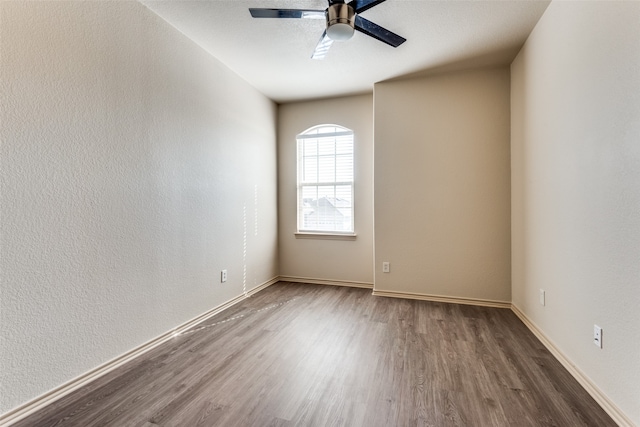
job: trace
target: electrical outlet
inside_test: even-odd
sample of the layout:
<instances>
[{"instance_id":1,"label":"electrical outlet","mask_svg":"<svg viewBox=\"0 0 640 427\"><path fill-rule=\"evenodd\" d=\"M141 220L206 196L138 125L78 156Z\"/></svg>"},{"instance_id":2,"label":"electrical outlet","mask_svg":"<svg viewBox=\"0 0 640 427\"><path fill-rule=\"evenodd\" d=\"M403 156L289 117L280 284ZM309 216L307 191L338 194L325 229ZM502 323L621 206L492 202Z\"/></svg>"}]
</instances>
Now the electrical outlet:
<instances>
[{"instance_id":1,"label":"electrical outlet","mask_svg":"<svg viewBox=\"0 0 640 427\"><path fill-rule=\"evenodd\" d=\"M543 289L539 289L539 301L542 306L545 306L545 291Z\"/></svg>"},{"instance_id":2,"label":"electrical outlet","mask_svg":"<svg viewBox=\"0 0 640 427\"><path fill-rule=\"evenodd\" d=\"M390 263L388 262L383 262L382 265L382 269L383 273L389 273L390 271Z\"/></svg>"},{"instance_id":3,"label":"electrical outlet","mask_svg":"<svg viewBox=\"0 0 640 427\"><path fill-rule=\"evenodd\" d=\"M595 345L600 348L602 348L602 328L597 325L594 325L594 336L593 341L594 339L594 345Z\"/></svg>"},{"instance_id":4,"label":"electrical outlet","mask_svg":"<svg viewBox=\"0 0 640 427\"><path fill-rule=\"evenodd\" d=\"M227 281L227 270L225 269L221 271L221 282L223 283Z\"/></svg>"}]
</instances>

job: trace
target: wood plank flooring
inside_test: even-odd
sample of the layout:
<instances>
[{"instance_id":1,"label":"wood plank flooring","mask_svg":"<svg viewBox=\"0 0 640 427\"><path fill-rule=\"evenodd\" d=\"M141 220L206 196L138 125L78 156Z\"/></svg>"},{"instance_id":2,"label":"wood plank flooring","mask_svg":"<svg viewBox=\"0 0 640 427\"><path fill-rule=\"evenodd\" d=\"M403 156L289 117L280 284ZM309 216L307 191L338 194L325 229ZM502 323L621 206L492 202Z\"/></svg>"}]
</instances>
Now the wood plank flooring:
<instances>
[{"instance_id":1,"label":"wood plank flooring","mask_svg":"<svg viewBox=\"0 0 640 427\"><path fill-rule=\"evenodd\" d=\"M374 297L369 290L316 285L277 283L193 329L25 419L15 426L137 426L141 427L198 426L464 426L616 426L608 416L510 310L379 297Z\"/></svg>"}]
</instances>

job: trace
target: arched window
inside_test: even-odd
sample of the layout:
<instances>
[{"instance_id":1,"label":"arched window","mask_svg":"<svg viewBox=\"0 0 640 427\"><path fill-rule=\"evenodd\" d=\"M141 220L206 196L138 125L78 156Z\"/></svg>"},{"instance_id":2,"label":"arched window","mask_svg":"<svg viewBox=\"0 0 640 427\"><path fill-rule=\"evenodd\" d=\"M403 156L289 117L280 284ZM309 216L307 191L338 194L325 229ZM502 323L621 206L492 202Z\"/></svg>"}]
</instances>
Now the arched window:
<instances>
[{"instance_id":1,"label":"arched window","mask_svg":"<svg viewBox=\"0 0 640 427\"><path fill-rule=\"evenodd\" d=\"M345 234L354 234L354 135L352 130L336 125L318 125L297 136L298 166L298 232Z\"/></svg>"}]
</instances>

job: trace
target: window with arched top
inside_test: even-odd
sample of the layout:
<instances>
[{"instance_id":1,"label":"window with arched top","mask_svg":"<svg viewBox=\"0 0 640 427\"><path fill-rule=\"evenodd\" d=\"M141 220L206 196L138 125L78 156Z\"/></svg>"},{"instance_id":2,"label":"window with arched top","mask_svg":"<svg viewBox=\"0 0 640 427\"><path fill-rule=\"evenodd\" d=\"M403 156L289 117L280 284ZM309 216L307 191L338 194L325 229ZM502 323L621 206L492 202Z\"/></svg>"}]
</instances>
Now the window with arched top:
<instances>
[{"instance_id":1,"label":"window with arched top","mask_svg":"<svg viewBox=\"0 0 640 427\"><path fill-rule=\"evenodd\" d=\"M298 168L298 232L308 233L354 234L354 134L352 130L336 125L323 124L311 128L297 136Z\"/></svg>"}]
</instances>

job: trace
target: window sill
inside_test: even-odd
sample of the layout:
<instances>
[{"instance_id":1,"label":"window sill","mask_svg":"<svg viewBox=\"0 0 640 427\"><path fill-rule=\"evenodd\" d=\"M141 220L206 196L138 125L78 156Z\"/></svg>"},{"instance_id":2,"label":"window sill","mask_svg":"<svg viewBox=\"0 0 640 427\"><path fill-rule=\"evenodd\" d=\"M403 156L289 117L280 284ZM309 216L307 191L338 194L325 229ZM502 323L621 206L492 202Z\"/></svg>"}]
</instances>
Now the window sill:
<instances>
[{"instance_id":1,"label":"window sill","mask_svg":"<svg viewBox=\"0 0 640 427\"><path fill-rule=\"evenodd\" d=\"M351 241L356 240L356 233L348 233L343 234L337 233L325 233L303 232L295 232L295 239L309 239L332 240L342 240Z\"/></svg>"}]
</instances>

